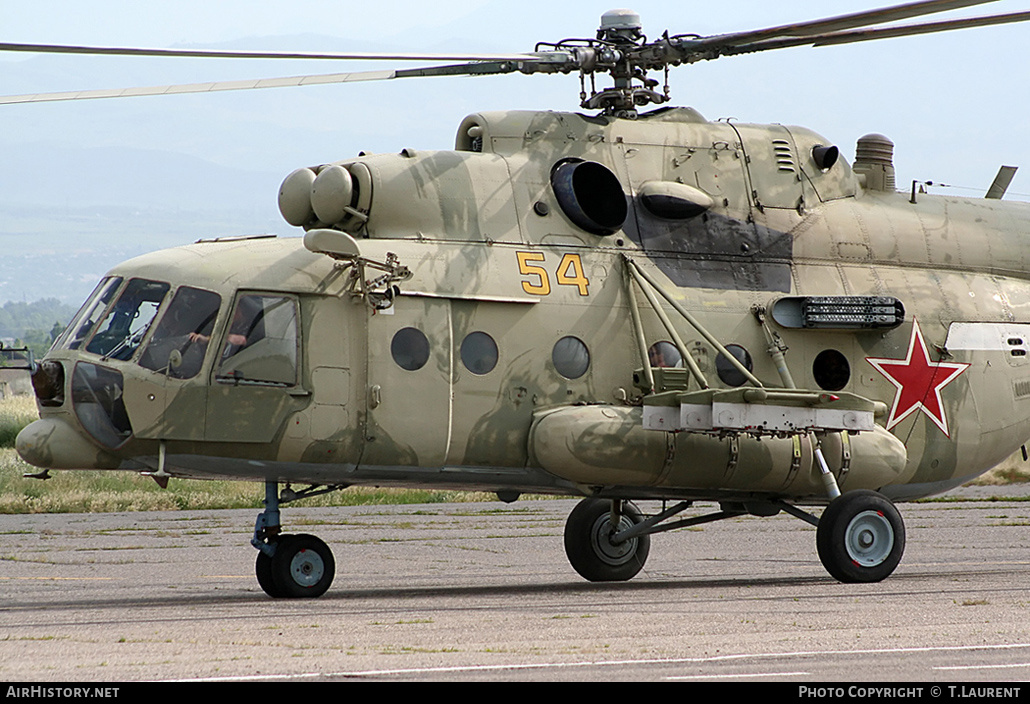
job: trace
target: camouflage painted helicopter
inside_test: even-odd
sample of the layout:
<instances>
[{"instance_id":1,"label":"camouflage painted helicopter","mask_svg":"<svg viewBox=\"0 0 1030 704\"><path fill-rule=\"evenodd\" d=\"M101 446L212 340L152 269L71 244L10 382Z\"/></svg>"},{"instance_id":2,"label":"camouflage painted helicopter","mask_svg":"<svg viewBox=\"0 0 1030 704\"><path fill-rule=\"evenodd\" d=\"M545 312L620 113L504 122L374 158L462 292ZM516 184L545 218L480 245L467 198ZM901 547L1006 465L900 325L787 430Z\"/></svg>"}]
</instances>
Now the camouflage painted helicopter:
<instances>
[{"instance_id":1,"label":"camouflage painted helicopter","mask_svg":"<svg viewBox=\"0 0 1030 704\"><path fill-rule=\"evenodd\" d=\"M817 552L830 575L843 582L882 581L900 564L906 539L896 502L944 492L991 468L1030 438L1030 252L1023 246L1030 205L1002 202L1003 182L982 200L896 192L890 140L878 134L862 138L850 166L827 140L805 128L706 121L693 109L661 107L670 97L648 73L717 57L795 46L839 44L1030 19L1030 12L902 26L872 26L983 3L931 1L731 35L645 37L634 12L606 12L595 38L546 43L523 55L446 57L457 65L257 82L5 97L6 103L442 75L579 73L585 113L505 112L472 114L460 124L454 150L373 154L295 170L280 187L279 210L305 236L208 240L131 259L106 275L32 374L41 417L17 437L20 456L41 469L137 470L164 484L172 477L264 481L266 499L252 539L259 585L272 597L315 597L328 590L336 571L332 552L317 537L281 532L280 505L355 484L480 489L509 502L528 492L585 497L569 516L563 541L572 567L589 581L627 580L643 567L655 532L743 515L791 514L816 526ZM2 50L217 56L211 52L4 44ZM717 502L720 509L704 516L677 518L694 501ZM661 500L664 510L646 517L631 500ZM614 83L598 90L594 77L604 72Z\"/></svg>"}]
</instances>

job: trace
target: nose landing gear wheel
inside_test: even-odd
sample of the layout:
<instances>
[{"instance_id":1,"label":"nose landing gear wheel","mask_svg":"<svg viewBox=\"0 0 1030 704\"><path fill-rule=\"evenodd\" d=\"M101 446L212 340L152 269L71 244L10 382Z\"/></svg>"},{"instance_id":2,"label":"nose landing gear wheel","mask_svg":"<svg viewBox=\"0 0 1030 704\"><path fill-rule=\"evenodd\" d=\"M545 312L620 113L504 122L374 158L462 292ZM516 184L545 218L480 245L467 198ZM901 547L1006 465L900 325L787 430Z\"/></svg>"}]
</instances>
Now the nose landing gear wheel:
<instances>
[{"instance_id":1,"label":"nose landing gear wheel","mask_svg":"<svg viewBox=\"0 0 1030 704\"><path fill-rule=\"evenodd\" d=\"M256 561L255 569L257 580L263 591L268 595L274 598L282 598L284 595L279 589L275 583L272 574L272 558L263 551L259 550Z\"/></svg>"},{"instance_id":2,"label":"nose landing gear wheel","mask_svg":"<svg viewBox=\"0 0 1030 704\"><path fill-rule=\"evenodd\" d=\"M314 535L279 535L275 545L275 554L270 558L263 552L259 552L256 564L256 573L259 583L265 592L274 598L314 598L323 595L331 584L335 574L335 563L332 553L326 544Z\"/></svg>"},{"instance_id":3,"label":"nose landing gear wheel","mask_svg":"<svg viewBox=\"0 0 1030 704\"><path fill-rule=\"evenodd\" d=\"M567 556L574 569L588 581L623 581L631 579L642 569L649 553L650 536L642 535L618 544L612 543L611 538L616 532L627 529L641 522L643 517L638 508L631 503L624 501L618 527L613 527L610 513L611 501L599 499L584 499L571 511L565 527L564 542Z\"/></svg>"},{"instance_id":4,"label":"nose landing gear wheel","mask_svg":"<svg viewBox=\"0 0 1030 704\"><path fill-rule=\"evenodd\" d=\"M894 505L885 496L873 491L861 490L846 493L831 502L819 520L816 538L819 557L827 571L839 581L848 583L881 581L891 574L900 562L905 548L905 530L900 514Z\"/></svg>"}]
</instances>

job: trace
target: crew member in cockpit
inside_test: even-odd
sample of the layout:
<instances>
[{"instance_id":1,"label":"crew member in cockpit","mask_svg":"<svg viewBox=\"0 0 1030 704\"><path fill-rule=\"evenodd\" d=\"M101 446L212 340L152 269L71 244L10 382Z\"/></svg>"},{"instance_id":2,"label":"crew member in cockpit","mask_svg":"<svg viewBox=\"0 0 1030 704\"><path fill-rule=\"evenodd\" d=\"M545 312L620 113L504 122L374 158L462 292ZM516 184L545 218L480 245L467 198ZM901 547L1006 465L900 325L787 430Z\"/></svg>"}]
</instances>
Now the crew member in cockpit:
<instances>
[{"instance_id":1,"label":"crew member in cockpit","mask_svg":"<svg viewBox=\"0 0 1030 704\"><path fill-rule=\"evenodd\" d=\"M140 359L140 365L149 369L165 373L174 378L185 379L193 377L200 371L222 298L215 293L183 286L176 294ZM179 359L172 354L177 351Z\"/></svg>"},{"instance_id":2,"label":"crew member in cockpit","mask_svg":"<svg viewBox=\"0 0 1030 704\"><path fill-rule=\"evenodd\" d=\"M251 322L245 312L243 304L236 307L229 333L226 338L226 344L223 349L222 358L227 358L247 345L248 340L247 335ZM205 345L210 341L210 331L205 334L198 332L190 332L189 339L193 342L199 342Z\"/></svg>"}]
</instances>

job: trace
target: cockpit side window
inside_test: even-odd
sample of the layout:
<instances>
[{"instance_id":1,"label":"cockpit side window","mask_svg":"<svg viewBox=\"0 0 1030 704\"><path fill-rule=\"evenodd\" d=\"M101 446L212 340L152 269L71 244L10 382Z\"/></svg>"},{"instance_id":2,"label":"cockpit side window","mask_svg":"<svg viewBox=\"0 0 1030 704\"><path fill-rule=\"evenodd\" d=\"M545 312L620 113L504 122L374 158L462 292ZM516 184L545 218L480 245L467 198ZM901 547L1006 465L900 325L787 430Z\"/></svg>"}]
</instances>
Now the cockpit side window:
<instances>
[{"instance_id":1,"label":"cockpit side window","mask_svg":"<svg viewBox=\"0 0 1030 704\"><path fill-rule=\"evenodd\" d=\"M281 386L294 386L297 382L298 339L297 332L297 302L291 297L266 294L246 294L239 297L222 346L221 358L215 378L218 383L253 384Z\"/></svg>"},{"instance_id":2,"label":"cockpit side window","mask_svg":"<svg viewBox=\"0 0 1030 704\"><path fill-rule=\"evenodd\" d=\"M121 277L107 277L101 281L91 295L76 314L57 346L76 351L88 337L112 300L123 280Z\"/></svg>"},{"instance_id":3,"label":"cockpit side window","mask_svg":"<svg viewBox=\"0 0 1030 704\"><path fill-rule=\"evenodd\" d=\"M86 351L108 358L127 360L131 358L138 348L156 315L161 304L170 287L168 283L139 279L131 279L113 306L109 308L86 347Z\"/></svg>"},{"instance_id":4,"label":"cockpit side window","mask_svg":"<svg viewBox=\"0 0 1030 704\"><path fill-rule=\"evenodd\" d=\"M167 374L170 378L187 379L195 377L201 369L221 303L221 298L218 294L205 290L183 286L178 289L140 357L139 364L145 368Z\"/></svg>"}]
</instances>

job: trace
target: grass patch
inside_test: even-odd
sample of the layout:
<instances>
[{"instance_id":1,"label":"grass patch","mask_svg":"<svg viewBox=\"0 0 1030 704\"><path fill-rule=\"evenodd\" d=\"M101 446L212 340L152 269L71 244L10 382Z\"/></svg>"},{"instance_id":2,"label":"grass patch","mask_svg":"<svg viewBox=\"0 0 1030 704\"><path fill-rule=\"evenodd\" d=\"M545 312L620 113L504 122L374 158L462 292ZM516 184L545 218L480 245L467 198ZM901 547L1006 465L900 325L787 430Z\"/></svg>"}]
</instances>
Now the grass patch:
<instances>
[{"instance_id":1,"label":"grass patch","mask_svg":"<svg viewBox=\"0 0 1030 704\"><path fill-rule=\"evenodd\" d=\"M15 444L15 439L20 430L39 417L34 399L31 395L7 397L0 401L0 448L13 448Z\"/></svg>"},{"instance_id":2,"label":"grass patch","mask_svg":"<svg viewBox=\"0 0 1030 704\"><path fill-rule=\"evenodd\" d=\"M913 503L1007 503L1030 502L1030 496L990 496L975 498L956 496L943 495L915 500Z\"/></svg>"},{"instance_id":3,"label":"grass patch","mask_svg":"<svg viewBox=\"0 0 1030 704\"><path fill-rule=\"evenodd\" d=\"M39 470L24 463L13 449L0 449L0 514L100 512L260 507L264 489L260 483L210 482L190 480L171 480L168 490L162 490L153 480L133 473L110 471L57 471L46 481L24 478L23 472L34 472Z\"/></svg>"},{"instance_id":4,"label":"grass patch","mask_svg":"<svg viewBox=\"0 0 1030 704\"><path fill-rule=\"evenodd\" d=\"M1030 462L1022 460L1022 451L1018 451L996 467L974 480L971 484L981 486L996 486L1030 482Z\"/></svg>"},{"instance_id":5,"label":"grass patch","mask_svg":"<svg viewBox=\"0 0 1030 704\"><path fill-rule=\"evenodd\" d=\"M13 449L0 449L0 514L55 513L72 513L240 508L261 509L265 489L261 482L215 481L172 479L163 490L150 478L129 472L113 471L55 471L47 481L24 478L23 473L38 470L23 462ZM420 504L495 501L496 495L481 492L365 487L351 487L345 490L297 501L297 506L313 507Z\"/></svg>"}]
</instances>

